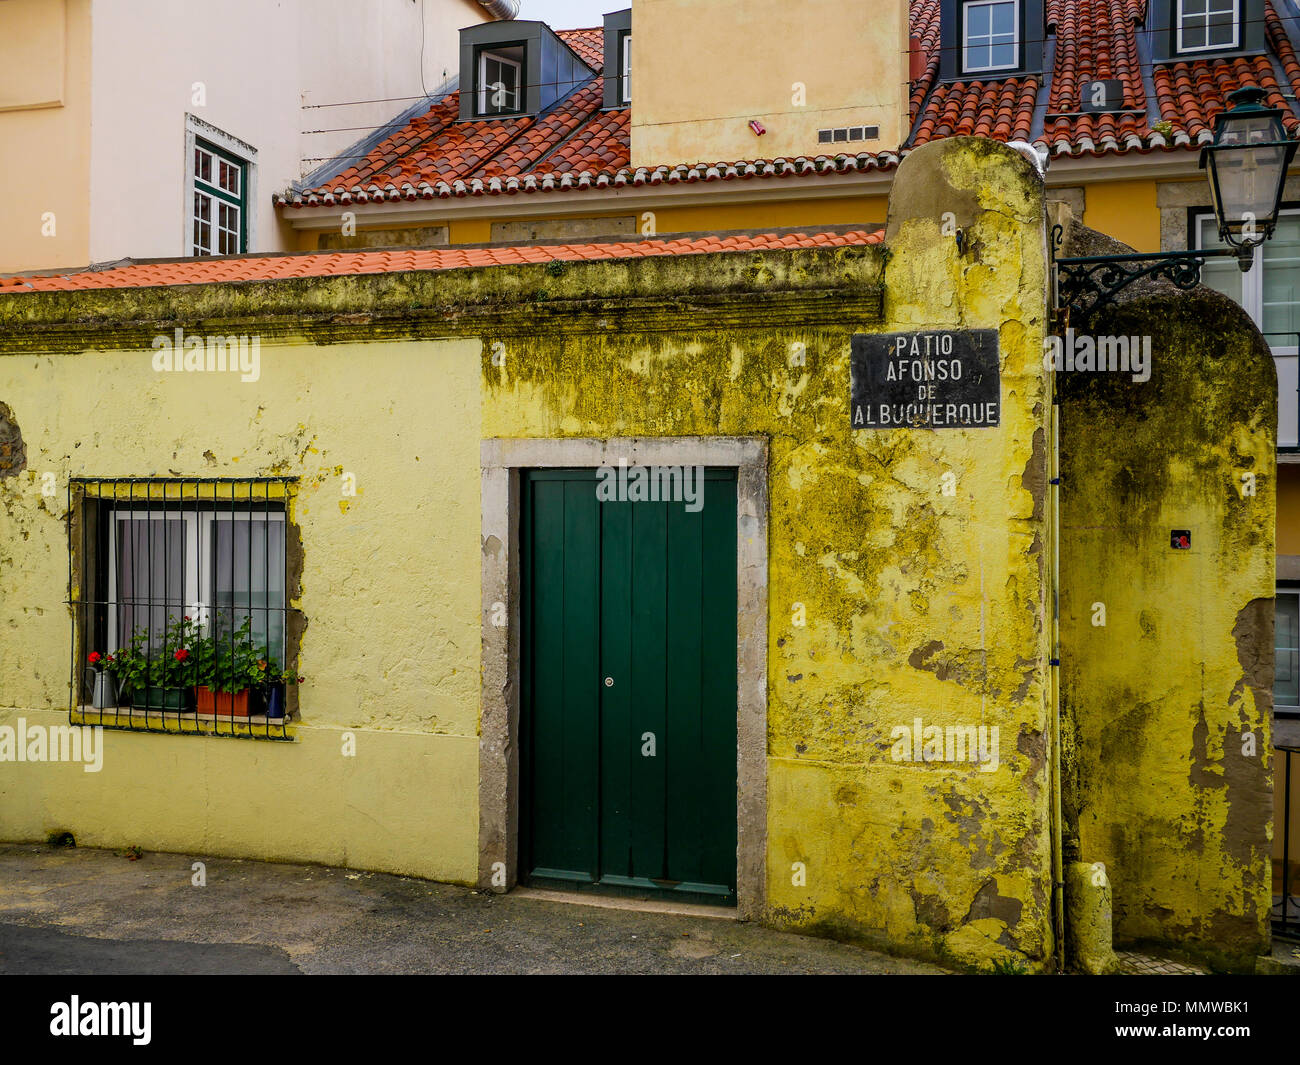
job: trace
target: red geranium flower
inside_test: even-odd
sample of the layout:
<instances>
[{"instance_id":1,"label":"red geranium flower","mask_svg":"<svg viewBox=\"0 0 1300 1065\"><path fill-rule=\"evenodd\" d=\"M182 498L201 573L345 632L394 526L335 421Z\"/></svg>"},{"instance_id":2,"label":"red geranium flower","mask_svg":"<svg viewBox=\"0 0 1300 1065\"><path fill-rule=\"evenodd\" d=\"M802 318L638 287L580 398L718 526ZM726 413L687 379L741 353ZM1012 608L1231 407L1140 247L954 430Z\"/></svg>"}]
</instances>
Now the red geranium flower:
<instances>
[{"instance_id":1,"label":"red geranium flower","mask_svg":"<svg viewBox=\"0 0 1300 1065\"><path fill-rule=\"evenodd\" d=\"M189 655L189 651L184 648L179 648L174 655L174 659L179 662L184 662Z\"/></svg>"},{"instance_id":2,"label":"red geranium flower","mask_svg":"<svg viewBox=\"0 0 1300 1065\"><path fill-rule=\"evenodd\" d=\"M99 662L102 657L100 653L96 651L97 652L91 652L88 656L88 662L91 664L95 664Z\"/></svg>"}]
</instances>

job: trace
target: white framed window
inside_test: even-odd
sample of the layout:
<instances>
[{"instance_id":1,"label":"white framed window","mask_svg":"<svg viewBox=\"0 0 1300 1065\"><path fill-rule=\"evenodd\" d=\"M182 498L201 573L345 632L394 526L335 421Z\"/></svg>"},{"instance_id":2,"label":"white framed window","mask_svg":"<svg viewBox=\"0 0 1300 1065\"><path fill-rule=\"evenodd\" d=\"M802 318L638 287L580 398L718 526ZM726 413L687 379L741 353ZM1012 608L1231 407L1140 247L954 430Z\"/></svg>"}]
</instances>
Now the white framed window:
<instances>
[{"instance_id":1,"label":"white framed window","mask_svg":"<svg viewBox=\"0 0 1300 1065\"><path fill-rule=\"evenodd\" d=\"M1274 711L1281 716L1300 716L1300 587L1292 582L1277 586L1275 604L1275 634Z\"/></svg>"},{"instance_id":2,"label":"white framed window","mask_svg":"<svg viewBox=\"0 0 1300 1065\"><path fill-rule=\"evenodd\" d=\"M977 0L963 5L963 71L967 73L1011 69L1019 65L1020 39L1019 35L1020 13L1018 0Z\"/></svg>"},{"instance_id":3,"label":"white framed window","mask_svg":"<svg viewBox=\"0 0 1300 1065\"><path fill-rule=\"evenodd\" d=\"M1242 275L1234 257L1208 259L1202 271L1202 282L1235 300L1246 310L1269 344L1274 358L1278 379L1279 410L1277 448L1300 448L1300 209L1285 208L1280 211L1273 237L1254 251L1254 262L1250 271ZM1194 216L1193 246L1205 248L1224 247L1218 236L1217 221L1211 211Z\"/></svg>"},{"instance_id":4,"label":"white framed window","mask_svg":"<svg viewBox=\"0 0 1300 1065\"><path fill-rule=\"evenodd\" d=\"M622 46L621 101L626 104L630 102L630 78L631 74L630 65L631 43L631 33L623 35Z\"/></svg>"},{"instance_id":5,"label":"white framed window","mask_svg":"<svg viewBox=\"0 0 1300 1065\"><path fill-rule=\"evenodd\" d=\"M1240 21L1238 11L1239 0L1177 0L1176 26L1177 38L1177 52L1194 52L1237 47L1239 42Z\"/></svg>"},{"instance_id":6,"label":"white framed window","mask_svg":"<svg viewBox=\"0 0 1300 1065\"><path fill-rule=\"evenodd\" d=\"M479 53L478 74L478 114L483 115L513 114L522 111L522 76L523 68L521 47L506 50L490 51L485 49Z\"/></svg>"},{"instance_id":7,"label":"white framed window","mask_svg":"<svg viewBox=\"0 0 1300 1065\"><path fill-rule=\"evenodd\" d=\"M196 140L193 147L191 175L192 182L191 255L200 256L240 254L246 250L245 230L246 180L244 162L205 142Z\"/></svg>"},{"instance_id":8,"label":"white framed window","mask_svg":"<svg viewBox=\"0 0 1300 1065\"><path fill-rule=\"evenodd\" d=\"M159 646L168 625L187 615L199 624L205 634L218 639L232 634L249 618L254 642L279 663L285 660L285 531L283 510L232 511L180 510L137 506L112 508L108 516L107 603L108 647L124 646L133 634L143 629L151 646Z\"/></svg>"}]
</instances>

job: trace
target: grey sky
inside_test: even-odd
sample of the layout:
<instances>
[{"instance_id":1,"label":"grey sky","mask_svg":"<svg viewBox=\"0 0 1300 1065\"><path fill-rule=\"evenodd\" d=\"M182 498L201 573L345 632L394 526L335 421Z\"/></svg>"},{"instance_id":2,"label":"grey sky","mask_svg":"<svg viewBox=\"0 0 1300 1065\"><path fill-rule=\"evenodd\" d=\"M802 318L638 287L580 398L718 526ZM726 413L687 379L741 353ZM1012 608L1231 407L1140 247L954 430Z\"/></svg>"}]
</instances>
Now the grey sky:
<instances>
[{"instance_id":1,"label":"grey sky","mask_svg":"<svg viewBox=\"0 0 1300 1065\"><path fill-rule=\"evenodd\" d=\"M554 29L564 29L602 26L604 14L624 9L632 5L630 0L522 0L519 18L544 22Z\"/></svg>"}]
</instances>

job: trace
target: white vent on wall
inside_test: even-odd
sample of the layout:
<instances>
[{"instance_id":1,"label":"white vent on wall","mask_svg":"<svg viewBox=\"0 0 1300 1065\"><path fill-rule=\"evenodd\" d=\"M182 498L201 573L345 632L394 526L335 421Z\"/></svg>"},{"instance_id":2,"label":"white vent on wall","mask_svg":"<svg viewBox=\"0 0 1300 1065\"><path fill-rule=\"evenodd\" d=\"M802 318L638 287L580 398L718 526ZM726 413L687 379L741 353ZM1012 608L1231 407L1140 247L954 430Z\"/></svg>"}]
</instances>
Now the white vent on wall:
<instances>
[{"instance_id":1,"label":"white vent on wall","mask_svg":"<svg viewBox=\"0 0 1300 1065\"><path fill-rule=\"evenodd\" d=\"M819 143L823 144L856 141L873 140L879 139L879 126L854 126L819 130L818 137Z\"/></svg>"}]
</instances>

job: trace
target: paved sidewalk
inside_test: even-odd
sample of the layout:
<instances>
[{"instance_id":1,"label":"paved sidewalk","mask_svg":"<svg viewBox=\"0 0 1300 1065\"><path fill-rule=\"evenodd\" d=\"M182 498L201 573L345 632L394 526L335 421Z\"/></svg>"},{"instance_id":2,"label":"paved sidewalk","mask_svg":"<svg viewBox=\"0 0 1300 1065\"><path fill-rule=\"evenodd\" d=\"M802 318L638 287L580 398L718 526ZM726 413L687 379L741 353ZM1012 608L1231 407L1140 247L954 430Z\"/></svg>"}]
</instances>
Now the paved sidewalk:
<instances>
[{"instance_id":1,"label":"paved sidewalk","mask_svg":"<svg viewBox=\"0 0 1300 1065\"><path fill-rule=\"evenodd\" d=\"M137 862L113 851L0 844L0 974L383 973L879 973L912 974L944 972L936 966L894 958L842 944L778 932L732 920L573 905L517 895L498 896L409 878L321 867L206 858L206 887L191 885L193 857L146 852Z\"/></svg>"}]
</instances>

